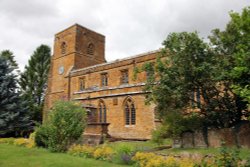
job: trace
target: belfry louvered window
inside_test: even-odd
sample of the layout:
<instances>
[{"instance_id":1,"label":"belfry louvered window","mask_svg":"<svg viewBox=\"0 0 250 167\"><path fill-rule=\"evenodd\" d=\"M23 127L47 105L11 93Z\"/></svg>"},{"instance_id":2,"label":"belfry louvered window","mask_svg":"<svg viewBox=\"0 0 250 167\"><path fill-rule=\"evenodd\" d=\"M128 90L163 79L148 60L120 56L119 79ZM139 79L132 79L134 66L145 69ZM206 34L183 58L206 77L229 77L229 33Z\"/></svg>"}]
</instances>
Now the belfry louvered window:
<instances>
[{"instance_id":1,"label":"belfry louvered window","mask_svg":"<svg viewBox=\"0 0 250 167\"><path fill-rule=\"evenodd\" d=\"M95 49L95 48L94 44L90 43L87 48L87 54L92 55L94 55Z\"/></svg>"},{"instance_id":2,"label":"belfry louvered window","mask_svg":"<svg viewBox=\"0 0 250 167\"><path fill-rule=\"evenodd\" d=\"M66 46L67 48L66 42L62 42L61 45L61 54L65 54L66 52Z\"/></svg>"},{"instance_id":3,"label":"belfry louvered window","mask_svg":"<svg viewBox=\"0 0 250 167\"><path fill-rule=\"evenodd\" d=\"M136 123L136 109L133 101L129 98L125 101L124 110L125 108L125 125L135 125Z\"/></svg>"},{"instance_id":4,"label":"belfry louvered window","mask_svg":"<svg viewBox=\"0 0 250 167\"><path fill-rule=\"evenodd\" d=\"M99 108L98 106L99 114L99 122L104 123L106 123L107 122L106 117L106 106L104 102L104 101L101 100L99 103Z\"/></svg>"}]
</instances>

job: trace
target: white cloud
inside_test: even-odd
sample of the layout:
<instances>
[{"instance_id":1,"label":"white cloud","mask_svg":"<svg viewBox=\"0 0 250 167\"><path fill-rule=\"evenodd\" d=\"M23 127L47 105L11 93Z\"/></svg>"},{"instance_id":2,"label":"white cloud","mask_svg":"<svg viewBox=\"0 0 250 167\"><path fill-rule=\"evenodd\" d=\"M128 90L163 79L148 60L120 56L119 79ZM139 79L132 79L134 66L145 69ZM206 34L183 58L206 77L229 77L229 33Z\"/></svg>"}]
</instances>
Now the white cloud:
<instances>
[{"instance_id":1,"label":"white cloud","mask_svg":"<svg viewBox=\"0 0 250 167\"><path fill-rule=\"evenodd\" d=\"M48 0L0 0L0 50L9 49L15 53L17 61L21 67L24 67L33 51L41 44L47 44L53 47L54 34L76 23L78 23L97 32L103 33L106 37L106 56L107 60L112 60L156 49L160 47L162 42L170 32L191 31L197 30L205 38L213 28L223 28L229 19L228 13L231 9L240 12L242 8L248 5L248 0L212 0L208 1L204 0L150 0L146 1L142 0L76 0L56 0L52 1Z\"/></svg>"}]
</instances>

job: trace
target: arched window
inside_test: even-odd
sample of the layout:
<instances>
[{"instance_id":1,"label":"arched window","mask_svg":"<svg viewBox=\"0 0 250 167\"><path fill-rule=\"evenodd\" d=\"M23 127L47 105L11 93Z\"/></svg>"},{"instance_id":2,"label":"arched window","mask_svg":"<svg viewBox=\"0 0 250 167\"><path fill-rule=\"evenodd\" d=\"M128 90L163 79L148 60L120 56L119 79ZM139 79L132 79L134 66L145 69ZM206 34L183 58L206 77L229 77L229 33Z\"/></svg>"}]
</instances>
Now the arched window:
<instances>
[{"instance_id":1,"label":"arched window","mask_svg":"<svg viewBox=\"0 0 250 167\"><path fill-rule=\"evenodd\" d=\"M103 100L100 100L98 108L99 112L99 122L104 123L106 123L107 122L106 117L106 106Z\"/></svg>"},{"instance_id":2,"label":"arched window","mask_svg":"<svg viewBox=\"0 0 250 167\"><path fill-rule=\"evenodd\" d=\"M65 54L66 52L66 46L67 48L66 42L62 42L61 45L61 54Z\"/></svg>"},{"instance_id":3,"label":"arched window","mask_svg":"<svg viewBox=\"0 0 250 167\"><path fill-rule=\"evenodd\" d=\"M92 55L94 55L95 49L95 48L94 44L90 43L87 48L87 54Z\"/></svg>"},{"instance_id":4,"label":"arched window","mask_svg":"<svg viewBox=\"0 0 250 167\"><path fill-rule=\"evenodd\" d=\"M131 98L130 98L126 99L126 100L124 104L125 116L125 125L135 125L136 123L136 111L134 103Z\"/></svg>"}]
</instances>

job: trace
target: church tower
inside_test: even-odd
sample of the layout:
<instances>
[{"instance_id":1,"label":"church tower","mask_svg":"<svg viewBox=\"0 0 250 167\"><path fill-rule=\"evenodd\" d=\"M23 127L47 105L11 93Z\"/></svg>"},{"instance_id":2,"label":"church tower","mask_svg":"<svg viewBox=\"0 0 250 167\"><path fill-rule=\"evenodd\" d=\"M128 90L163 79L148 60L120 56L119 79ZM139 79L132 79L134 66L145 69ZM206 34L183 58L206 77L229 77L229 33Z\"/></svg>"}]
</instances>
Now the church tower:
<instances>
[{"instance_id":1,"label":"church tower","mask_svg":"<svg viewBox=\"0 0 250 167\"><path fill-rule=\"evenodd\" d=\"M48 109L52 107L53 102L57 100L70 100L70 88L69 90L70 77L69 75L71 70L75 69L74 70L87 67L106 62L105 57L105 36L104 36L77 24L76 24L60 32L55 35L54 46L54 53L51 59L51 64L48 81L48 87L45 100L44 113L44 118L46 118Z\"/></svg>"}]
</instances>

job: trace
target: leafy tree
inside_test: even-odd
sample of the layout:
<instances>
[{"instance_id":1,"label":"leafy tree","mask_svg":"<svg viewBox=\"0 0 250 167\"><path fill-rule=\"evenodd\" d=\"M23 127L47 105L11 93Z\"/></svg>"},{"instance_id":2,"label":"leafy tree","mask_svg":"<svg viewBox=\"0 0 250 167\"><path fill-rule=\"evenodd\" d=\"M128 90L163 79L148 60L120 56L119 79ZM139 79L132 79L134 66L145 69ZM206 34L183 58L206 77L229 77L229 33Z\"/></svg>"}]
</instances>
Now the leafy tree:
<instances>
[{"instance_id":1,"label":"leafy tree","mask_svg":"<svg viewBox=\"0 0 250 167\"><path fill-rule=\"evenodd\" d=\"M36 134L35 140L38 145L48 147L51 151L60 152L65 152L68 147L71 144L81 136L86 125L86 113L85 111L79 103L62 101L57 101L54 105L50 112L49 118L48 122L44 123L37 131L37 136Z\"/></svg>"},{"instance_id":2,"label":"leafy tree","mask_svg":"<svg viewBox=\"0 0 250 167\"><path fill-rule=\"evenodd\" d=\"M29 104L28 105L30 113L32 113L32 117L34 121L41 122L42 120L42 110L44 101L45 91L47 87L47 83L48 73L50 65L51 51L49 47L45 45L40 45L34 52L29 61L27 66L25 66L25 71L21 74L20 83L21 88L23 97L27 100L28 100Z\"/></svg>"},{"instance_id":3,"label":"leafy tree","mask_svg":"<svg viewBox=\"0 0 250 167\"><path fill-rule=\"evenodd\" d=\"M228 81L236 94L240 95L243 98L250 104L250 6L243 9L241 14L235 12L231 12L230 15L231 19L227 25L224 31L217 29L213 30L213 34L210 37L211 42L215 48L216 53L222 57L224 61L221 64L221 66L224 70L221 76L221 78ZM246 103L242 102L241 98L237 97L238 105L242 105L242 109L245 109Z\"/></svg>"},{"instance_id":4,"label":"leafy tree","mask_svg":"<svg viewBox=\"0 0 250 167\"><path fill-rule=\"evenodd\" d=\"M20 94L17 90L17 81L16 76L13 72L13 69L9 63L9 59L5 58L7 57L0 56L0 136L13 136L20 135L21 132L24 131L30 130L31 126L31 124L24 102L20 99Z\"/></svg>"},{"instance_id":5,"label":"leafy tree","mask_svg":"<svg viewBox=\"0 0 250 167\"><path fill-rule=\"evenodd\" d=\"M242 110L241 106L237 106L236 98L230 87L229 83L219 75L225 71L221 66L221 56L216 54L216 52L206 43L200 38L196 32L191 33L184 32L180 33L171 33L163 43L164 47L161 57L157 61L154 69L157 80L148 82L145 90L153 92L148 96L148 100L156 103L158 112L163 120L168 126L169 132L173 135L180 132L175 132L176 127L184 127L178 129L181 131L186 130L197 129L198 126L193 127L195 120L202 120L202 123L198 125L199 128L215 127L219 128L232 126L238 123L244 113ZM175 119L167 119L176 113L183 116L183 121L172 121ZM199 117L194 117L188 112L195 112L199 111ZM190 121L194 123L187 123Z\"/></svg>"}]
</instances>

